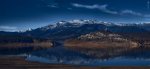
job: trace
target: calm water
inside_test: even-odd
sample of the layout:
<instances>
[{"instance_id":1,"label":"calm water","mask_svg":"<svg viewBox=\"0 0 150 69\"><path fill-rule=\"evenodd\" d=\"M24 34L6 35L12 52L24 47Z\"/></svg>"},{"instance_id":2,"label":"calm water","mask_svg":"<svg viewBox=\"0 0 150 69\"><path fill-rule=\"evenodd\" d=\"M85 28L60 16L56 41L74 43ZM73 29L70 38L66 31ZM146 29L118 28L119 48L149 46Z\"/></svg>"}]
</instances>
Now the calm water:
<instances>
[{"instance_id":1,"label":"calm water","mask_svg":"<svg viewBox=\"0 0 150 69\"><path fill-rule=\"evenodd\" d=\"M28 56L26 60L31 61L36 61L44 63L61 64L67 64L80 65L97 66L150 66L150 50L146 49L140 49L134 50L127 52L115 57L111 57L106 59L102 59L94 58L90 56L84 55L86 54L81 54L81 53L66 49L62 47L57 47L49 49L45 50L39 51L34 52Z\"/></svg>"}]
</instances>

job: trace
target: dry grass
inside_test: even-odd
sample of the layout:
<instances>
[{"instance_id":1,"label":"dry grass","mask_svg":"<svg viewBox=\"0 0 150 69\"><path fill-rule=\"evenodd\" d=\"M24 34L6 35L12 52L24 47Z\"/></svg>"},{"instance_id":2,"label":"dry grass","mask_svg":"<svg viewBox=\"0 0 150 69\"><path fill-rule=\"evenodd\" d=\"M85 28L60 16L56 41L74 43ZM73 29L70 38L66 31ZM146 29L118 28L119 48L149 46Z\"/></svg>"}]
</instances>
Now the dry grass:
<instances>
[{"instance_id":1,"label":"dry grass","mask_svg":"<svg viewBox=\"0 0 150 69\"><path fill-rule=\"evenodd\" d=\"M69 47L76 47L89 48L97 48L95 49L101 48L99 49L104 48L134 48L138 47L138 44L133 42L117 42L103 41L88 41L74 40L67 40L66 42L65 40L64 46Z\"/></svg>"},{"instance_id":2,"label":"dry grass","mask_svg":"<svg viewBox=\"0 0 150 69\"><path fill-rule=\"evenodd\" d=\"M10 43L0 44L0 48L6 48L11 49L16 48L27 47L31 47L38 48L39 47L44 48L48 48L52 47L53 44L50 42L38 42L34 43Z\"/></svg>"}]
</instances>

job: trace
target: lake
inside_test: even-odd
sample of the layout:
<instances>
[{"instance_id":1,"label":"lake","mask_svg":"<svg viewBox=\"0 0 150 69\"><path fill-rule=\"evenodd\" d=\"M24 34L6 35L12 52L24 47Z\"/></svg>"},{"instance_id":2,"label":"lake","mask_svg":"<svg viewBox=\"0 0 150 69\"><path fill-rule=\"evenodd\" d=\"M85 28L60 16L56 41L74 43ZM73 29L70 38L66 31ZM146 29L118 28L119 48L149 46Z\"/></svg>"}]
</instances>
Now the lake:
<instances>
[{"instance_id":1,"label":"lake","mask_svg":"<svg viewBox=\"0 0 150 69\"><path fill-rule=\"evenodd\" d=\"M102 58L93 58L92 56L88 56L79 52L74 51L66 49L62 47L58 46L58 47L51 48L46 50L44 50L33 52L26 58L26 60L31 61L35 61L43 63L58 64L64 64L79 65L96 66L150 66L150 50L145 48L141 48L134 50L128 51L119 55L114 57L115 56L107 58L100 59Z\"/></svg>"}]
</instances>

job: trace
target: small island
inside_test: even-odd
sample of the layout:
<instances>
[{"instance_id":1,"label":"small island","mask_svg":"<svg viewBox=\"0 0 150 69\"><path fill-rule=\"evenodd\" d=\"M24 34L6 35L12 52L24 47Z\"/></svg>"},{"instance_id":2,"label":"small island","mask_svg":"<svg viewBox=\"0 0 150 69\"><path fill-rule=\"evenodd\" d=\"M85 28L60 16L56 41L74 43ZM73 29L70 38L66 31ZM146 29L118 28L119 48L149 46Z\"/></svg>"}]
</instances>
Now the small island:
<instances>
[{"instance_id":1,"label":"small island","mask_svg":"<svg viewBox=\"0 0 150 69\"><path fill-rule=\"evenodd\" d=\"M91 56L91 55L96 57L101 58L105 57L106 59L106 57L118 55L130 50L135 49L139 47L139 44L133 41L123 38L123 36L117 34L106 32L93 32L95 33L91 33L83 35L82 35L75 39L66 40L64 44L65 47L71 49L76 50L74 51L79 51L83 53Z\"/></svg>"}]
</instances>

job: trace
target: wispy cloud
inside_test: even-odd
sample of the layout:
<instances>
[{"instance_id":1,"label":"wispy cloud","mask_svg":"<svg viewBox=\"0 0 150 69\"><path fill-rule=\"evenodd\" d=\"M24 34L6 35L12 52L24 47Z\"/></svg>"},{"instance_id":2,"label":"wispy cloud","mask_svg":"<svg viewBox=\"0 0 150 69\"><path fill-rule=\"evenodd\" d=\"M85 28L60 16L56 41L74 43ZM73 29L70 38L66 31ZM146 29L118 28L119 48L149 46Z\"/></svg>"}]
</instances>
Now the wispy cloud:
<instances>
[{"instance_id":1,"label":"wispy cloud","mask_svg":"<svg viewBox=\"0 0 150 69\"><path fill-rule=\"evenodd\" d=\"M47 7L54 8L58 8L59 7L57 3L49 3L48 2Z\"/></svg>"},{"instance_id":2,"label":"wispy cloud","mask_svg":"<svg viewBox=\"0 0 150 69\"><path fill-rule=\"evenodd\" d=\"M46 6L53 8L57 8L58 6L53 4L52 6L51 4Z\"/></svg>"},{"instance_id":3,"label":"wispy cloud","mask_svg":"<svg viewBox=\"0 0 150 69\"><path fill-rule=\"evenodd\" d=\"M131 15L143 17L147 18L148 17L149 19L150 15L150 14L142 14L142 13L131 10L124 10L119 13L122 15L127 15L125 14Z\"/></svg>"},{"instance_id":4,"label":"wispy cloud","mask_svg":"<svg viewBox=\"0 0 150 69\"><path fill-rule=\"evenodd\" d=\"M138 16L143 16L143 14L138 12L136 12L132 10L125 10L121 11L120 15L121 14L125 15L126 14Z\"/></svg>"},{"instance_id":5,"label":"wispy cloud","mask_svg":"<svg viewBox=\"0 0 150 69\"><path fill-rule=\"evenodd\" d=\"M68 10L72 10L72 8L67 8Z\"/></svg>"},{"instance_id":6,"label":"wispy cloud","mask_svg":"<svg viewBox=\"0 0 150 69\"><path fill-rule=\"evenodd\" d=\"M97 9L103 12L111 14L118 14L118 12L110 10L109 8L108 10L108 5L107 4L101 5L96 4L92 5L84 5L76 3L74 3L71 5L75 7L82 8L93 9Z\"/></svg>"},{"instance_id":7,"label":"wispy cloud","mask_svg":"<svg viewBox=\"0 0 150 69\"><path fill-rule=\"evenodd\" d=\"M148 14L143 14L139 12L134 11L129 9L117 11L109 9L109 8L108 4L100 5L96 4L92 5L85 5L76 3L72 3L72 6L79 8L84 8L93 10L97 9L103 12L111 14L120 15L128 15L142 17L150 17L150 15Z\"/></svg>"},{"instance_id":8,"label":"wispy cloud","mask_svg":"<svg viewBox=\"0 0 150 69\"><path fill-rule=\"evenodd\" d=\"M5 26L0 26L0 31L2 31L13 32L18 31L18 28L17 27Z\"/></svg>"},{"instance_id":9,"label":"wispy cloud","mask_svg":"<svg viewBox=\"0 0 150 69\"><path fill-rule=\"evenodd\" d=\"M148 17L149 19L150 15L150 14L145 14L144 17Z\"/></svg>"}]
</instances>

